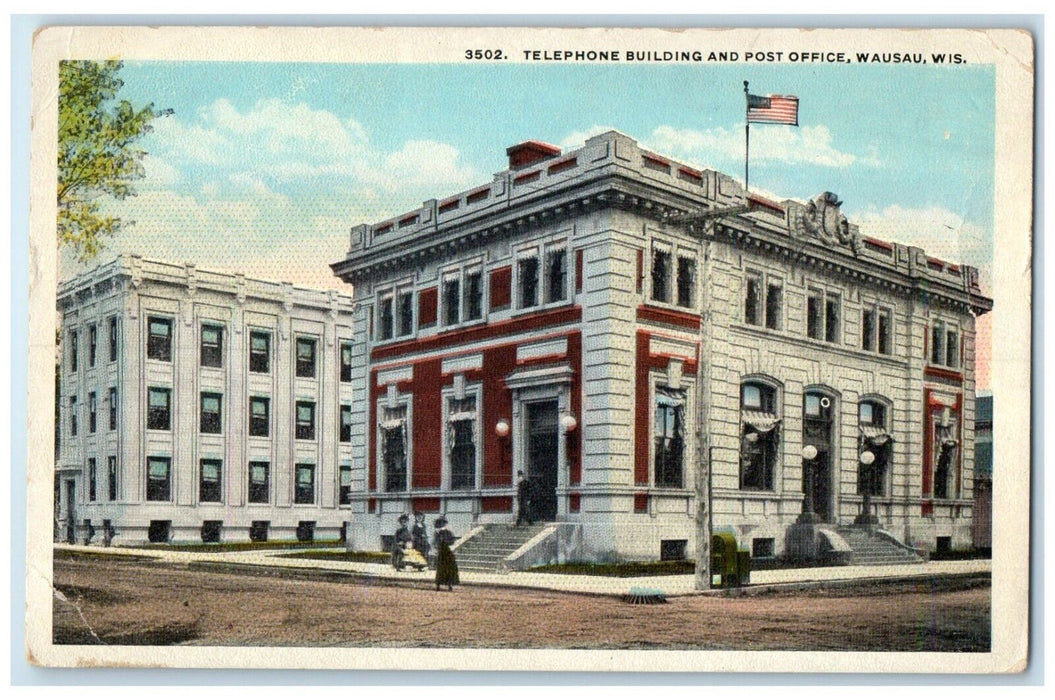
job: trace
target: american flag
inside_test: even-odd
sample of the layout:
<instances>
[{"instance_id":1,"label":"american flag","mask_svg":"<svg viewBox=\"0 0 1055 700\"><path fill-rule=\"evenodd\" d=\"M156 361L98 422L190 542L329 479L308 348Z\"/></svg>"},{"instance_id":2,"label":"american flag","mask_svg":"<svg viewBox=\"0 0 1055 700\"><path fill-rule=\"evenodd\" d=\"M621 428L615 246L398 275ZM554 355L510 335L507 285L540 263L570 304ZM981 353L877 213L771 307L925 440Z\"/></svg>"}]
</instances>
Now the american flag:
<instances>
[{"instance_id":1,"label":"american flag","mask_svg":"<svg viewBox=\"0 0 1055 700\"><path fill-rule=\"evenodd\" d=\"M798 98L794 96L786 96L776 95L763 97L749 94L747 105L747 123L785 124L798 127Z\"/></svg>"}]
</instances>

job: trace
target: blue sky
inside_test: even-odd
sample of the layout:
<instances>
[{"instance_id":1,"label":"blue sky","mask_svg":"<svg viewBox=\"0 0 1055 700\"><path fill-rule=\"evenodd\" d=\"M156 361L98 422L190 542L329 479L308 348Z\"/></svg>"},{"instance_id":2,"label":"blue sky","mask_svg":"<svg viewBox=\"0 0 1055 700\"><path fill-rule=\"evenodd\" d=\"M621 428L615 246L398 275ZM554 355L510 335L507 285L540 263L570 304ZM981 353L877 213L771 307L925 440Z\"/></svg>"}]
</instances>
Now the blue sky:
<instances>
[{"instance_id":1,"label":"blue sky","mask_svg":"<svg viewBox=\"0 0 1055 700\"><path fill-rule=\"evenodd\" d=\"M327 266L344 256L350 226L384 218L486 181L505 167L505 148L524 139L539 139L574 149L592 134L614 127L662 154L743 177L743 79L756 94L794 94L800 98L800 127L754 125L751 134L751 185L782 198L806 199L828 189L842 197L844 210L867 234L922 245L935 255L988 268L993 253L994 73L984 66L731 65L335 64L128 62L122 70L124 98L174 109L145 139L147 178L138 184L139 196L111 204L111 210L136 223L110 242L99 261L126 251L318 286L340 287ZM64 277L79 270L65 255Z\"/></svg>"}]
</instances>

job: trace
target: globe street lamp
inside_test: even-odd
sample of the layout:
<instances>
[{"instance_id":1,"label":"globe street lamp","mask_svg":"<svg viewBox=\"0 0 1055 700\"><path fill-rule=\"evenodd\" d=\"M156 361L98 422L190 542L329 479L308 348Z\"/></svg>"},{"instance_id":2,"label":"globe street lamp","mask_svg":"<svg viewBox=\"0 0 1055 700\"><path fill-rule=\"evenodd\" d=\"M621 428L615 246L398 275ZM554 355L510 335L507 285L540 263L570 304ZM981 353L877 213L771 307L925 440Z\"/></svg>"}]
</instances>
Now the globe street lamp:
<instances>
[{"instance_id":1,"label":"globe street lamp","mask_svg":"<svg viewBox=\"0 0 1055 700\"><path fill-rule=\"evenodd\" d=\"M875 454L871 451L866 449L859 456L859 460L866 470L867 477L864 481L865 489L863 496L863 511L855 521L856 524L867 525L873 525L878 524L878 519L871 514L871 496L876 480L876 476L872 468L871 468L876 459Z\"/></svg>"},{"instance_id":2,"label":"globe street lamp","mask_svg":"<svg viewBox=\"0 0 1055 700\"><path fill-rule=\"evenodd\" d=\"M798 522L803 523L811 523L816 522L817 517L814 511L813 495L814 493L814 474L813 461L818 457L818 452L817 447L811 444L807 444L802 448L803 468L806 473L806 490L802 514L798 517Z\"/></svg>"}]
</instances>

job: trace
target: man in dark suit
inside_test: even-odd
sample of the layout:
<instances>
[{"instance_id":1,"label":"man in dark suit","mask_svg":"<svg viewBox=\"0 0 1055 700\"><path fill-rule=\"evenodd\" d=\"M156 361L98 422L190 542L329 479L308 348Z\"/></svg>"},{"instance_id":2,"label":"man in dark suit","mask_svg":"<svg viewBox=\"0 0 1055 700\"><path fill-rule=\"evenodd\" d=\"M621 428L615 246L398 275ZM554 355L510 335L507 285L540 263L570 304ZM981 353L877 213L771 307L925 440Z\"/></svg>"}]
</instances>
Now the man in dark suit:
<instances>
[{"instance_id":1,"label":"man in dark suit","mask_svg":"<svg viewBox=\"0 0 1055 700\"><path fill-rule=\"evenodd\" d=\"M529 525L533 524L533 520L531 512L531 494L532 490L531 481L525 477L523 471L518 471L518 482L517 486L518 504L518 511L516 525L518 526L525 522Z\"/></svg>"}]
</instances>

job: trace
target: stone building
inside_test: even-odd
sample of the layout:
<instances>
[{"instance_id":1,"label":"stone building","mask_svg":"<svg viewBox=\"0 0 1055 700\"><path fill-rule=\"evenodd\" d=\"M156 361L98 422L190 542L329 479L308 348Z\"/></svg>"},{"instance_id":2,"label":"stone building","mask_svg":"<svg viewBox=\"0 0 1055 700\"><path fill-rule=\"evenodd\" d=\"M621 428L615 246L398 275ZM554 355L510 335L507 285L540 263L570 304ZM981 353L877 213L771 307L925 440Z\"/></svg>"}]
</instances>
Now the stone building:
<instances>
[{"instance_id":1,"label":"stone building","mask_svg":"<svg viewBox=\"0 0 1055 700\"><path fill-rule=\"evenodd\" d=\"M102 543L237 541L272 539L339 539L344 520L337 507L348 500L351 475L350 380L351 301L347 296L131 256L123 256L60 285L57 298L61 322L61 350L58 384L58 442L56 484L56 539L67 541Z\"/></svg>"},{"instance_id":2,"label":"stone building","mask_svg":"<svg viewBox=\"0 0 1055 700\"><path fill-rule=\"evenodd\" d=\"M831 192L806 201L771 201L746 193L735 179L647 151L622 133L607 131L570 153L537 141L508 148L509 166L488 182L379 222L353 227L347 257L331 266L354 290L349 546L373 550L404 511L444 512L460 534L515 520L517 472L524 471L533 484L535 517L552 524L558 558L647 559L692 555L695 540L697 466L710 459L714 528L732 530L757 559L785 556L790 527L810 513L826 549L852 549L845 528L861 518L867 500L884 533L915 548L971 545L974 399L975 317L992 308L978 287L977 269L931 257L919 248L862 237Z\"/></svg>"}]
</instances>

